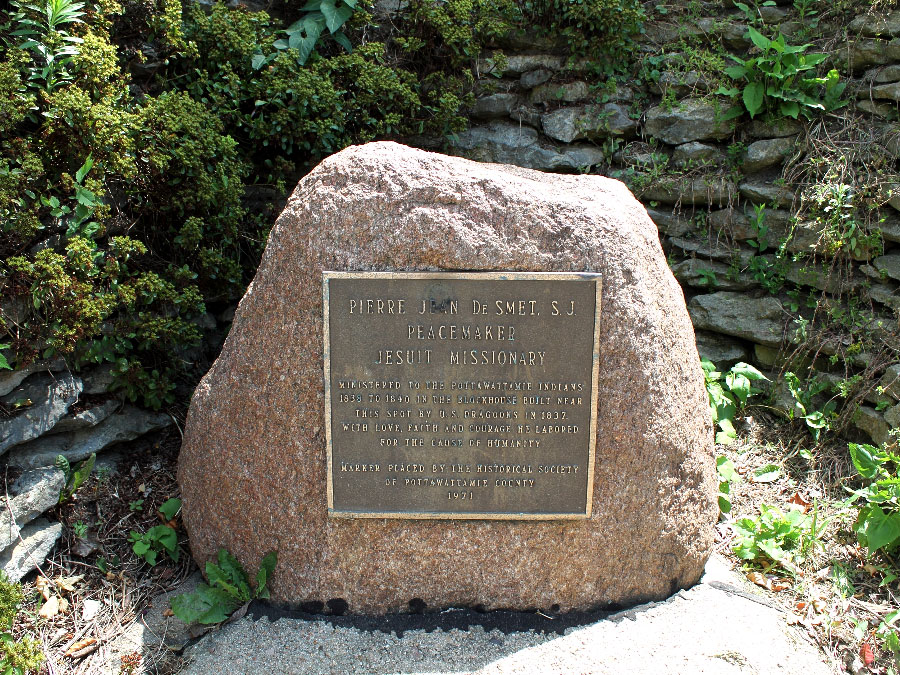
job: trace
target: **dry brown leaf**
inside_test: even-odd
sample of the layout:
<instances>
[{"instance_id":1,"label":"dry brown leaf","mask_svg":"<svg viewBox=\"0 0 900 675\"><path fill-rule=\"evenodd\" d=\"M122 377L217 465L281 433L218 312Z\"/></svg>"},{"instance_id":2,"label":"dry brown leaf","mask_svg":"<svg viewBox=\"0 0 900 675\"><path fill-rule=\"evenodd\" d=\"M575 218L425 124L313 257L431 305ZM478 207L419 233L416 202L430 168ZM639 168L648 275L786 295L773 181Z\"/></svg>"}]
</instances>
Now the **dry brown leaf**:
<instances>
[{"instance_id":1,"label":"dry brown leaf","mask_svg":"<svg viewBox=\"0 0 900 675\"><path fill-rule=\"evenodd\" d=\"M799 505L803 513L806 513L811 505L811 502L803 497L798 491L787 501L792 504Z\"/></svg>"},{"instance_id":2,"label":"dry brown leaf","mask_svg":"<svg viewBox=\"0 0 900 675\"><path fill-rule=\"evenodd\" d=\"M68 613L70 606L69 601L65 598L60 596L58 599L59 612L63 614Z\"/></svg>"},{"instance_id":3,"label":"dry brown leaf","mask_svg":"<svg viewBox=\"0 0 900 675\"><path fill-rule=\"evenodd\" d=\"M59 598L56 596L51 596L42 606L39 612L39 616L45 619L52 618L58 614L60 609L59 602Z\"/></svg>"},{"instance_id":4,"label":"dry brown leaf","mask_svg":"<svg viewBox=\"0 0 900 675\"><path fill-rule=\"evenodd\" d=\"M792 586L792 581L786 578L771 578L757 571L752 571L747 574L747 578L755 584L774 592L779 592L788 589Z\"/></svg>"},{"instance_id":5,"label":"dry brown leaf","mask_svg":"<svg viewBox=\"0 0 900 675\"><path fill-rule=\"evenodd\" d=\"M36 587L41 594L44 600L47 601L51 598L51 583L44 576L39 576L35 583Z\"/></svg>"},{"instance_id":6,"label":"dry brown leaf","mask_svg":"<svg viewBox=\"0 0 900 675\"><path fill-rule=\"evenodd\" d=\"M756 571L752 571L747 574L747 578L753 583L767 589L770 588L771 582L766 576L761 573Z\"/></svg>"},{"instance_id":7,"label":"dry brown leaf","mask_svg":"<svg viewBox=\"0 0 900 675\"><path fill-rule=\"evenodd\" d=\"M72 658L80 658L96 650L98 646L96 638L86 638L75 643L65 652L65 656Z\"/></svg>"},{"instance_id":8,"label":"dry brown leaf","mask_svg":"<svg viewBox=\"0 0 900 675\"><path fill-rule=\"evenodd\" d=\"M162 613L164 617L170 617L174 616L174 612L169 608L166 608Z\"/></svg>"},{"instance_id":9,"label":"dry brown leaf","mask_svg":"<svg viewBox=\"0 0 900 675\"><path fill-rule=\"evenodd\" d=\"M790 580L785 578L778 579L771 580L770 590L777 592L783 591L791 588L792 584Z\"/></svg>"},{"instance_id":10,"label":"dry brown leaf","mask_svg":"<svg viewBox=\"0 0 900 675\"><path fill-rule=\"evenodd\" d=\"M62 590L70 593L75 591L75 584L83 579L85 575L74 575L76 576L60 577L55 580L56 585Z\"/></svg>"}]
</instances>

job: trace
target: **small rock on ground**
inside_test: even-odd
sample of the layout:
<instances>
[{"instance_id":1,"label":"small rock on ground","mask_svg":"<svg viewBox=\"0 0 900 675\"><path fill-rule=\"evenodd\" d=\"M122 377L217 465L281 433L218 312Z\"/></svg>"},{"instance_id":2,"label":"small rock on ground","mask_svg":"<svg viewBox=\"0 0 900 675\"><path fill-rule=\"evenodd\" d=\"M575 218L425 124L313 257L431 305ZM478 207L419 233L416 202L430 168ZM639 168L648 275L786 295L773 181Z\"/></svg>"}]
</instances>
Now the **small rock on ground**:
<instances>
[{"instance_id":1,"label":"small rock on ground","mask_svg":"<svg viewBox=\"0 0 900 675\"><path fill-rule=\"evenodd\" d=\"M30 522L59 502L60 492L66 484L65 476L59 468L49 467L23 473L10 487L7 506L0 513L0 550L7 548L17 539L21 527Z\"/></svg>"},{"instance_id":2,"label":"small rock on ground","mask_svg":"<svg viewBox=\"0 0 900 675\"><path fill-rule=\"evenodd\" d=\"M23 527L20 534L21 539L0 554L0 567L12 582L17 582L43 562L62 533L62 523L52 523L42 517Z\"/></svg>"}]
</instances>

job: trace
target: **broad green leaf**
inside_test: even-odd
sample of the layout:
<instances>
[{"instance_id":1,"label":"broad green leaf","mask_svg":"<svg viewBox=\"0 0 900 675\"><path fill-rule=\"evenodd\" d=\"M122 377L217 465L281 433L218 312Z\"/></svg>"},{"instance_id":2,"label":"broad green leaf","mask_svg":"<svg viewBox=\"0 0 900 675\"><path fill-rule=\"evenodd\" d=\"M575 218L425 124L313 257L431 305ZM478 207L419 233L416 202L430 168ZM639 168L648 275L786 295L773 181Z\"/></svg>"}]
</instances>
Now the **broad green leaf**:
<instances>
[{"instance_id":1,"label":"broad green leaf","mask_svg":"<svg viewBox=\"0 0 900 675\"><path fill-rule=\"evenodd\" d=\"M296 30L298 31L289 32L288 47L292 49L298 49L298 51L306 38L302 30Z\"/></svg>"},{"instance_id":2,"label":"broad green leaf","mask_svg":"<svg viewBox=\"0 0 900 675\"><path fill-rule=\"evenodd\" d=\"M170 498L160 506L159 510L165 518L168 521L173 519L180 509L182 503L180 499L176 498Z\"/></svg>"},{"instance_id":3,"label":"broad green leaf","mask_svg":"<svg viewBox=\"0 0 900 675\"><path fill-rule=\"evenodd\" d=\"M774 561L784 563L790 563L792 560L792 555L781 546L776 540L770 539L762 539L757 542L758 548Z\"/></svg>"},{"instance_id":4,"label":"broad green leaf","mask_svg":"<svg viewBox=\"0 0 900 675\"><path fill-rule=\"evenodd\" d=\"M771 44L771 40L770 40L761 34L754 28L751 25L748 29L748 33L751 40L756 46L763 50L768 50Z\"/></svg>"},{"instance_id":5,"label":"broad green leaf","mask_svg":"<svg viewBox=\"0 0 900 675\"><path fill-rule=\"evenodd\" d=\"M267 586L267 582L273 571L277 563L277 553L273 551L264 556L260 563L260 568L257 574L256 580L257 584L256 594L256 598L269 599L269 590Z\"/></svg>"},{"instance_id":6,"label":"broad green leaf","mask_svg":"<svg viewBox=\"0 0 900 675\"><path fill-rule=\"evenodd\" d=\"M724 69L725 74L734 79L739 79L743 77L747 74L747 69L743 66L738 65L734 66L730 66Z\"/></svg>"},{"instance_id":7,"label":"broad green leaf","mask_svg":"<svg viewBox=\"0 0 900 675\"><path fill-rule=\"evenodd\" d=\"M344 48L349 54L353 52L352 45L346 35L342 31L338 31L332 36L336 42Z\"/></svg>"},{"instance_id":8,"label":"broad green leaf","mask_svg":"<svg viewBox=\"0 0 900 675\"><path fill-rule=\"evenodd\" d=\"M300 42L297 47L299 51L298 63L301 65L305 64L314 49L318 39L324 26L324 18L320 13L318 17L310 16L304 19L304 28L306 35Z\"/></svg>"},{"instance_id":9,"label":"broad green leaf","mask_svg":"<svg viewBox=\"0 0 900 675\"><path fill-rule=\"evenodd\" d=\"M715 441L716 443L726 445L730 444L736 437L736 432L730 419L726 418L719 420L718 425L720 427L721 431L716 434Z\"/></svg>"},{"instance_id":10,"label":"broad green leaf","mask_svg":"<svg viewBox=\"0 0 900 675\"><path fill-rule=\"evenodd\" d=\"M742 405L745 405L751 391L751 385L750 380L740 373L735 373L733 370L726 375L726 384L732 393L738 398Z\"/></svg>"},{"instance_id":11,"label":"broad green leaf","mask_svg":"<svg viewBox=\"0 0 900 675\"><path fill-rule=\"evenodd\" d=\"M87 158L83 164L76 172L75 178L77 183L82 183L84 178L94 165L94 161L89 153Z\"/></svg>"},{"instance_id":12,"label":"broad green leaf","mask_svg":"<svg viewBox=\"0 0 900 675\"><path fill-rule=\"evenodd\" d=\"M228 574L219 567L211 562L208 562L206 566L207 577L212 585L220 589L226 593L236 601L243 600L241 591Z\"/></svg>"},{"instance_id":13,"label":"broad green leaf","mask_svg":"<svg viewBox=\"0 0 900 675\"><path fill-rule=\"evenodd\" d=\"M248 578L243 568L238 560L225 549L220 549L218 553L218 559L219 565L225 576L225 580L234 586L237 592L237 596L240 600L241 604L250 600L252 596Z\"/></svg>"},{"instance_id":14,"label":"broad green leaf","mask_svg":"<svg viewBox=\"0 0 900 675\"><path fill-rule=\"evenodd\" d=\"M331 33L335 32L340 26L337 22L338 20L336 0L321 0L319 9L325 18L326 25ZM334 24L335 28L331 28Z\"/></svg>"},{"instance_id":15,"label":"broad green leaf","mask_svg":"<svg viewBox=\"0 0 900 675\"><path fill-rule=\"evenodd\" d=\"M177 562L179 558L179 553L177 545L177 534L174 529L166 525L159 525L149 529L145 536L151 540L159 543L168 553L173 560Z\"/></svg>"},{"instance_id":16,"label":"broad green leaf","mask_svg":"<svg viewBox=\"0 0 900 675\"><path fill-rule=\"evenodd\" d=\"M753 118L762 108L765 96L765 92L763 84L758 82L754 82L749 84L744 88L742 97L745 107Z\"/></svg>"},{"instance_id":17,"label":"broad green leaf","mask_svg":"<svg viewBox=\"0 0 900 675\"><path fill-rule=\"evenodd\" d=\"M780 108L780 112L784 115L791 118L796 119L798 118L800 109L798 103L793 101L786 101L781 103Z\"/></svg>"},{"instance_id":18,"label":"broad green leaf","mask_svg":"<svg viewBox=\"0 0 900 675\"><path fill-rule=\"evenodd\" d=\"M781 474L781 470L779 466L774 464L769 464L754 470L754 482L759 483L768 483L773 482L779 478Z\"/></svg>"},{"instance_id":19,"label":"broad green leaf","mask_svg":"<svg viewBox=\"0 0 900 675\"><path fill-rule=\"evenodd\" d=\"M895 513L887 514L878 506L873 506L870 511L865 526L865 533L870 554L893 543L900 537L900 514Z\"/></svg>"},{"instance_id":20,"label":"broad green leaf","mask_svg":"<svg viewBox=\"0 0 900 675\"><path fill-rule=\"evenodd\" d=\"M79 185L76 185L76 199L80 205L88 207L95 207L98 203L96 195L91 191Z\"/></svg>"},{"instance_id":21,"label":"broad green leaf","mask_svg":"<svg viewBox=\"0 0 900 675\"><path fill-rule=\"evenodd\" d=\"M185 624L190 625L198 622L200 616L207 612L210 605L206 602L202 592L204 588L208 588L208 585L200 583L196 592L183 594L175 596L170 600L170 607L175 616Z\"/></svg>"},{"instance_id":22,"label":"broad green leaf","mask_svg":"<svg viewBox=\"0 0 900 675\"><path fill-rule=\"evenodd\" d=\"M785 40L783 35L779 33L776 39L770 41L770 45L773 50L782 55L785 51Z\"/></svg>"},{"instance_id":23,"label":"broad green leaf","mask_svg":"<svg viewBox=\"0 0 900 675\"><path fill-rule=\"evenodd\" d=\"M759 380L769 380L766 376L755 367L745 362L739 362L732 367L730 371L741 375L752 381Z\"/></svg>"},{"instance_id":24,"label":"broad green leaf","mask_svg":"<svg viewBox=\"0 0 900 675\"><path fill-rule=\"evenodd\" d=\"M196 592L177 596L171 599L170 606L176 617L187 624L199 623L208 625L222 622L241 604L219 589L214 588L205 584L200 584Z\"/></svg>"},{"instance_id":25,"label":"broad green leaf","mask_svg":"<svg viewBox=\"0 0 900 675\"><path fill-rule=\"evenodd\" d=\"M722 115L722 119L726 121L737 118L743 114L744 110L741 106L732 106ZM738 93L735 91L735 95Z\"/></svg>"},{"instance_id":26,"label":"broad green leaf","mask_svg":"<svg viewBox=\"0 0 900 675\"><path fill-rule=\"evenodd\" d=\"M70 490L74 493L84 482L88 478L94 467L96 459L96 453L92 453L87 459L80 463L73 473L72 476Z\"/></svg>"},{"instance_id":27,"label":"broad green leaf","mask_svg":"<svg viewBox=\"0 0 900 675\"><path fill-rule=\"evenodd\" d=\"M824 53L814 53L810 54L805 54L803 57L803 64L808 67L811 68L825 61L828 57L828 55Z\"/></svg>"},{"instance_id":28,"label":"broad green leaf","mask_svg":"<svg viewBox=\"0 0 900 675\"><path fill-rule=\"evenodd\" d=\"M734 417L737 411L737 406L735 405L734 398L730 393L724 391L722 400L717 403L715 414L716 421L729 420L733 420Z\"/></svg>"},{"instance_id":29,"label":"broad green leaf","mask_svg":"<svg viewBox=\"0 0 900 675\"><path fill-rule=\"evenodd\" d=\"M717 472L721 480L726 481L732 481L735 476L735 471L733 462L724 455L719 455L716 460Z\"/></svg>"},{"instance_id":30,"label":"broad green leaf","mask_svg":"<svg viewBox=\"0 0 900 675\"><path fill-rule=\"evenodd\" d=\"M353 14L353 10L349 7L343 4L339 6L336 4L336 0L322 0L320 10L325 18L326 26L332 34L336 33Z\"/></svg>"},{"instance_id":31,"label":"broad green leaf","mask_svg":"<svg viewBox=\"0 0 900 675\"><path fill-rule=\"evenodd\" d=\"M732 505L728 498L721 493L718 496L718 502L719 508L721 513L726 514L731 513Z\"/></svg>"},{"instance_id":32,"label":"broad green leaf","mask_svg":"<svg viewBox=\"0 0 900 675\"><path fill-rule=\"evenodd\" d=\"M266 56L260 53L252 55L251 66L253 70L259 70L266 62Z\"/></svg>"},{"instance_id":33,"label":"broad green leaf","mask_svg":"<svg viewBox=\"0 0 900 675\"><path fill-rule=\"evenodd\" d=\"M878 449L871 445L851 443L848 445L852 461L856 469L863 478L871 479L876 477L883 462L878 456Z\"/></svg>"}]
</instances>

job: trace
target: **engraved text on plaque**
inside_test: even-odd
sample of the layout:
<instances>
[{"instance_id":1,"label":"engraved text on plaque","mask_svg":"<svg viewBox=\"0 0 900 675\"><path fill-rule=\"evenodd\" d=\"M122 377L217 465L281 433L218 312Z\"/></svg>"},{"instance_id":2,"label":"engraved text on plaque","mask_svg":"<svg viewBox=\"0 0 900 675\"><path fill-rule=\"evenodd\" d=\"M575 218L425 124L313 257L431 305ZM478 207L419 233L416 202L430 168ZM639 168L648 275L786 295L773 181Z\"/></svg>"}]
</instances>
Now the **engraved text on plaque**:
<instances>
[{"instance_id":1,"label":"engraved text on plaque","mask_svg":"<svg viewBox=\"0 0 900 675\"><path fill-rule=\"evenodd\" d=\"M597 400L600 275L584 273L428 273L324 272L325 331L326 431L328 442L328 504L330 515L344 517L450 518L580 518L590 516Z\"/></svg>"}]
</instances>

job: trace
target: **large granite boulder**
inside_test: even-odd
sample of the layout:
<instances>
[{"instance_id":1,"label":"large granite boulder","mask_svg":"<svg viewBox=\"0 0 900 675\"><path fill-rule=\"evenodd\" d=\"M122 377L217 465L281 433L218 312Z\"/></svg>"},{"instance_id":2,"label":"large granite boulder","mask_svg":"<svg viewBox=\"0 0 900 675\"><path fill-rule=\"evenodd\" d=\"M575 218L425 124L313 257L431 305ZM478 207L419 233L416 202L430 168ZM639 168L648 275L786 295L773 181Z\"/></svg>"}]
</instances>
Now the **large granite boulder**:
<instances>
[{"instance_id":1,"label":"large granite boulder","mask_svg":"<svg viewBox=\"0 0 900 675\"><path fill-rule=\"evenodd\" d=\"M202 564L224 546L253 572L266 551L278 550L278 564L270 583L273 601L290 603L346 601L350 612L402 611L410 606L571 609L630 604L663 597L697 582L711 551L718 514L710 417L693 332L680 288L668 268L652 221L622 183L597 176L549 175L515 167L481 164L383 142L349 148L325 160L299 183L273 230L257 275L240 304L223 351L193 395L178 471L183 500L183 516L194 556ZM323 270L467 270L592 271L604 274L599 335L599 388L592 516L578 521L343 519L329 517L326 505L325 401L323 387Z\"/></svg>"}]
</instances>

